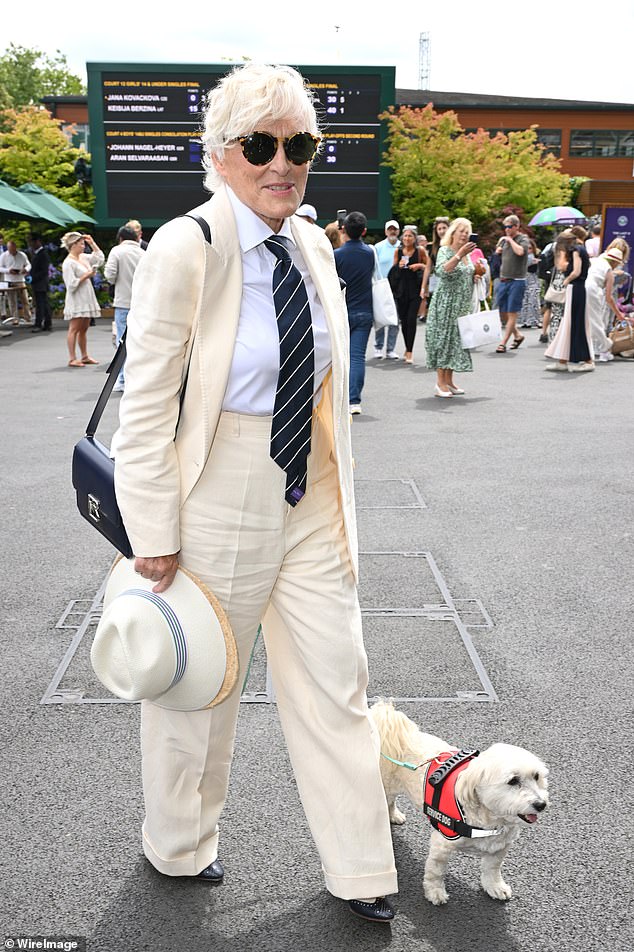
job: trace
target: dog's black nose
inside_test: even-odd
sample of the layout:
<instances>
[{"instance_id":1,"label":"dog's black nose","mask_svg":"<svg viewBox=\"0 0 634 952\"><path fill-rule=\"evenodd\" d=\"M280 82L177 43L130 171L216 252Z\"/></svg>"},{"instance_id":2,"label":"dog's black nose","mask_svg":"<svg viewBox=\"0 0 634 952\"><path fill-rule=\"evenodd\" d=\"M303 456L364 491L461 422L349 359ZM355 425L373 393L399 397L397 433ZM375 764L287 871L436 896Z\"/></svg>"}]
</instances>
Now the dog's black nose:
<instances>
[{"instance_id":1,"label":"dog's black nose","mask_svg":"<svg viewBox=\"0 0 634 952\"><path fill-rule=\"evenodd\" d=\"M533 806L536 811L541 812L545 809L547 805L545 801L539 800L539 801L534 801Z\"/></svg>"}]
</instances>

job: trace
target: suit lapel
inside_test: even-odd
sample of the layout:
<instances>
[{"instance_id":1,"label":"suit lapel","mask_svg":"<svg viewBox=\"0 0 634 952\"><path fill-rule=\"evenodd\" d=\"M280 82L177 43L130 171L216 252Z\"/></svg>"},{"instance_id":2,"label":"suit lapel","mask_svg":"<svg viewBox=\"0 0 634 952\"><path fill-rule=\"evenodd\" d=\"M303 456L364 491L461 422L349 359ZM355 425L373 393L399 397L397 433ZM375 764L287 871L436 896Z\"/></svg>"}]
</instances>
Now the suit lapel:
<instances>
[{"instance_id":1,"label":"suit lapel","mask_svg":"<svg viewBox=\"0 0 634 952\"><path fill-rule=\"evenodd\" d=\"M203 465L208 456L215 433L223 401L232 362L242 299L242 262L235 220L225 189L221 188L208 202L194 210L209 223L211 231L211 245L206 245L206 258L200 309L192 358L191 373L196 373L200 386L197 397L201 402L205 423L204 434Z\"/></svg>"}]
</instances>

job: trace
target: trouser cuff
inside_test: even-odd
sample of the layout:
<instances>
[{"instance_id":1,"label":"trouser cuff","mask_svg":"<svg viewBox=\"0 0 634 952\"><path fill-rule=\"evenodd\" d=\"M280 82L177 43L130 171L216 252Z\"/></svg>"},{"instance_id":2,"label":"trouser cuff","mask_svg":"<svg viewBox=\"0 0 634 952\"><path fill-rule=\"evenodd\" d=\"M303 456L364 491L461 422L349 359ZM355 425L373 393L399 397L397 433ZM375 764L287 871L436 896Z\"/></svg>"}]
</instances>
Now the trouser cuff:
<instances>
[{"instance_id":1,"label":"trouser cuff","mask_svg":"<svg viewBox=\"0 0 634 952\"><path fill-rule=\"evenodd\" d=\"M329 874L324 870L324 875L326 887L331 894L339 898L346 900L376 896L384 896L398 893L398 885L396 868L389 871L367 875L351 876L337 876Z\"/></svg>"},{"instance_id":2,"label":"trouser cuff","mask_svg":"<svg viewBox=\"0 0 634 952\"><path fill-rule=\"evenodd\" d=\"M219 833L215 834L199 846L196 851L175 858L165 859L154 849L143 829L143 848L145 856L160 873L170 876L195 876L214 861L218 855L218 847Z\"/></svg>"}]
</instances>

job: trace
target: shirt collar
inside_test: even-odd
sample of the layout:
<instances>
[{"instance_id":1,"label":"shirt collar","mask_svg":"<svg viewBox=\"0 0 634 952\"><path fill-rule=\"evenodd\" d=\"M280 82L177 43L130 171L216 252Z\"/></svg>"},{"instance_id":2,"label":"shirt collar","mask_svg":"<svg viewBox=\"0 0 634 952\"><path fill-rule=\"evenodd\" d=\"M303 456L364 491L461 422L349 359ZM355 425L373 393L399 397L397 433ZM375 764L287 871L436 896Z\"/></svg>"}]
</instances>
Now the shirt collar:
<instances>
[{"instance_id":1,"label":"shirt collar","mask_svg":"<svg viewBox=\"0 0 634 952\"><path fill-rule=\"evenodd\" d=\"M234 213L240 246L243 254L260 245L273 234L269 226L247 206L239 200L231 188L227 186L227 193ZM289 240L294 247L295 243L290 226L290 219L285 218L278 235Z\"/></svg>"}]
</instances>

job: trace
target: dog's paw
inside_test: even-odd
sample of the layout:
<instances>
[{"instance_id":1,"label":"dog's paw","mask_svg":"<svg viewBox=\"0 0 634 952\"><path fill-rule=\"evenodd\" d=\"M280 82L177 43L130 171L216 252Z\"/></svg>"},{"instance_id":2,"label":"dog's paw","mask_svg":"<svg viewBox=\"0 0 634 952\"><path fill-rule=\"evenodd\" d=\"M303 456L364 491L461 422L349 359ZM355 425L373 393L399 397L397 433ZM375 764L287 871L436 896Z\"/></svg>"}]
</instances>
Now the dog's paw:
<instances>
[{"instance_id":1,"label":"dog's paw","mask_svg":"<svg viewBox=\"0 0 634 952\"><path fill-rule=\"evenodd\" d=\"M426 899L431 903L435 905L442 905L448 902L449 897L444 885L433 885L428 883L424 883L424 894Z\"/></svg>"},{"instance_id":2,"label":"dog's paw","mask_svg":"<svg viewBox=\"0 0 634 952\"><path fill-rule=\"evenodd\" d=\"M492 898L504 901L511 899L512 895L512 889L506 882L501 879L493 882L482 882L481 885L485 892Z\"/></svg>"},{"instance_id":3,"label":"dog's paw","mask_svg":"<svg viewBox=\"0 0 634 952\"><path fill-rule=\"evenodd\" d=\"M402 825L406 823L406 815L397 808L394 803L389 810L389 819L391 824L398 825Z\"/></svg>"}]
</instances>

